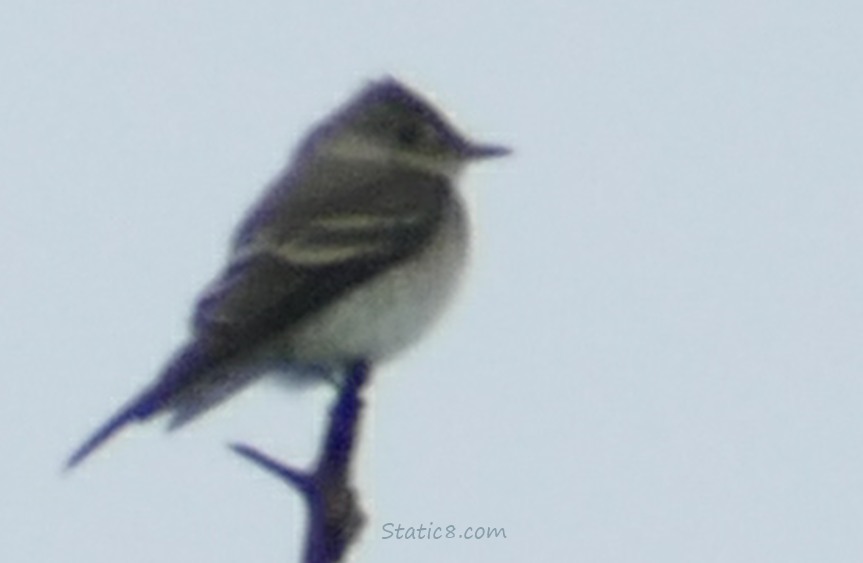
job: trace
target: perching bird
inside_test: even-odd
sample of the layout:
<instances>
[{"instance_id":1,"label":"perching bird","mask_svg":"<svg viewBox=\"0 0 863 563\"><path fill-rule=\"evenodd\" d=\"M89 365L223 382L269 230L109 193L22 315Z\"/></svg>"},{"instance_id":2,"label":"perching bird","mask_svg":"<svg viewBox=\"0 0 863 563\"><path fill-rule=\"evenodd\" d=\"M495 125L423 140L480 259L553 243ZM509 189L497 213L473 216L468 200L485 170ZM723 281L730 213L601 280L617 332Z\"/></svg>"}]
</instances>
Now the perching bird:
<instances>
[{"instance_id":1,"label":"perching bird","mask_svg":"<svg viewBox=\"0 0 863 563\"><path fill-rule=\"evenodd\" d=\"M289 168L272 185L244 219L234 237L227 267L204 291L194 310L190 340L176 352L158 379L117 412L70 457L67 467L75 466L126 424L164 413L171 415L171 428L186 423L266 373L308 368L337 372L358 361L374 362L386 359L416 341L441 312L458 281L465 262L469 230L464 208L453 183L469 161L508 154L506 147L469 142L426 101L391 77L371 83L312 131L298 149Z\"/></svg>"}]
</instances>

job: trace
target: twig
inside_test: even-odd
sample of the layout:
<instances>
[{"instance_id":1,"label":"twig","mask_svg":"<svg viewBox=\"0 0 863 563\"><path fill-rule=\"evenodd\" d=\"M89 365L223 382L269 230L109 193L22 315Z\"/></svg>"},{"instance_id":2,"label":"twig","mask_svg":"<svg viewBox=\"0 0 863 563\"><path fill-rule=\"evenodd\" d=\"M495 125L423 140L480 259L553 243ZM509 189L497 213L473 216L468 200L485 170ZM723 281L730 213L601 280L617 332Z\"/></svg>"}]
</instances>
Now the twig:
<instances>
[{"instance_id":1,"label":"twig","mask_svg":"<svg viewBox=\"0 0 863 563\"><path fill-rule=\"evenodd\" d=\"M359 395L368 378L370 369L367 363L361 362L353 365L340 389L339 395L330 412L329 426L323 441L323 449L312 472L298 470L282 463L248 445L234 443L231 447L235 452L276 476L298 490L305 500L308 509L309 521L303 563L334 563L341 560L350 544L356 539L365 521L365 516L358 504L356 492L350 484L350 467L362 402Z\"/></svg>"}]
</instances>

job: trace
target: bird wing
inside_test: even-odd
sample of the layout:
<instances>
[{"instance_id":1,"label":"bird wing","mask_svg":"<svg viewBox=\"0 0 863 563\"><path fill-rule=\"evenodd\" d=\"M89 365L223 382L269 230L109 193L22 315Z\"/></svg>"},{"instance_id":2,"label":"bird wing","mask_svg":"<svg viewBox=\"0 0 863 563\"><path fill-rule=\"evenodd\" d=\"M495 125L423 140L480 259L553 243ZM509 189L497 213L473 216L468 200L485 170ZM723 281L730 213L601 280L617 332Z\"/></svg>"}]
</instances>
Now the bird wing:
<instances>
[{"instance_id":1,"label":"bird wing","mask_svg":"<svg viewBox=\"0 0 863 563\"><path fill-rule=\"evenodd\" d=\"M228 356L239 353L279 333L310 314L321 309L346 292L419 251L429 241L439 225L446 203L447 180L436 176L402 171L397 174L384 174L362 183L341 181L325 189L301 190L288 194L283 206L267 215L252 213L260 225L245 224L231 262L226 270L199 299L193 319L195 339Z\"/></svg>"}]
</instances>

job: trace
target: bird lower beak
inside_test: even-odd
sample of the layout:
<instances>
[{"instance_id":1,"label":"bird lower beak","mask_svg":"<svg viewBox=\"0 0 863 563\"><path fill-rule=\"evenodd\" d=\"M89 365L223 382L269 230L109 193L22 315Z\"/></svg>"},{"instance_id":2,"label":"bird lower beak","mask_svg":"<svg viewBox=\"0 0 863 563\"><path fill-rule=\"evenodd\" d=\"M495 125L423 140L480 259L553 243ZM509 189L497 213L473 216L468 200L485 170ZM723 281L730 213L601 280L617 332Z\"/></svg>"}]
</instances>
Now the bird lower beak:
<instances>
[{"instance_id":1,"label":"bird lower beak","mask_svg":"<svg viewBox=\"0 0 863 563\"><path fill-rule=\"evenodd\" d=\"M464 156L469 159L482 159L506 156L513 152L510 148L498 145L484 144L468 144L464 147L463 152Z\"/></svg>"}]
</instances>

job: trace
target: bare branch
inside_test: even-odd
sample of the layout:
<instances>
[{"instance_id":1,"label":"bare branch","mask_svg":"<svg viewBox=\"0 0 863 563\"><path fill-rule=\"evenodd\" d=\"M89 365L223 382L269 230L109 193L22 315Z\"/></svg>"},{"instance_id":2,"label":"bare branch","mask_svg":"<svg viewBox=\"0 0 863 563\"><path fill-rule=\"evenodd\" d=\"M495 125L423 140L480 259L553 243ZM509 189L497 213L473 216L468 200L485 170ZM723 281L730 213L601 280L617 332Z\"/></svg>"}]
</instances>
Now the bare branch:
<instances>
[{"instance_id":1,"label":"bare branch","mask_svg":"<svg viewBox=\"0 0 863 563\"><path fill-rule=\"evenodd\" d=\"M306 502L309 520L303 563L334 563L341 560L350 544L357 538L366 518L359 506L355 490L350 483L352 458L362 402L359 395L369 376L370 366L360 361L352 366L340 390L339 395L330 412L328 429L324 437L323 446L314 469L310 472L299 470L286 465L248 445L234 443L231 447L234 451L298 490Z\"/></svg>"}]
</instances>

